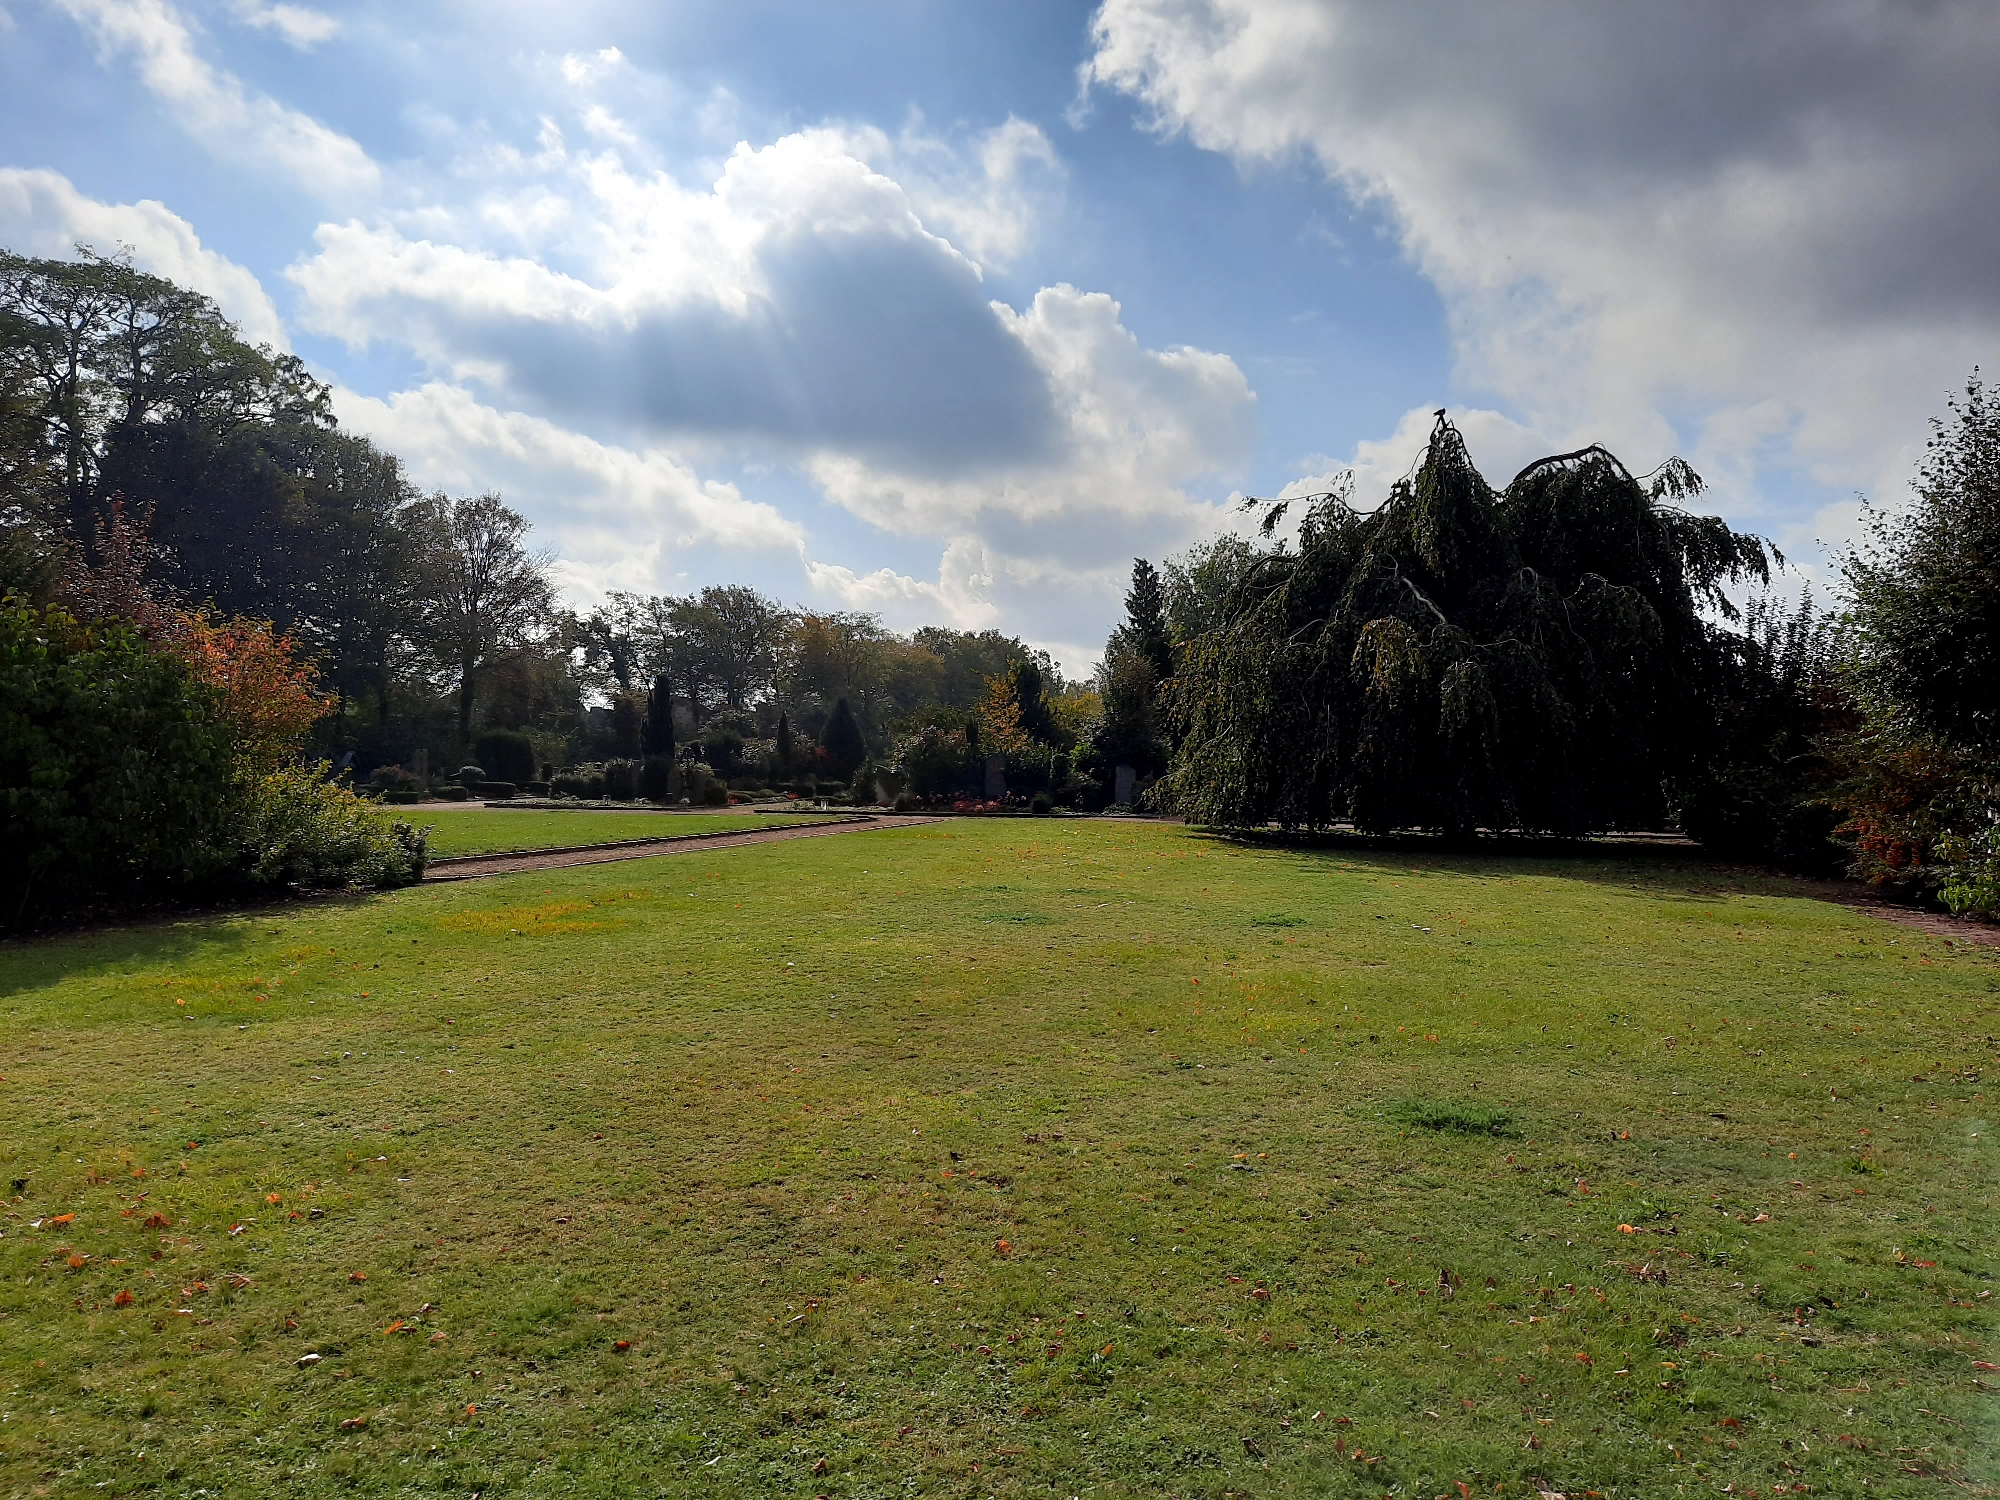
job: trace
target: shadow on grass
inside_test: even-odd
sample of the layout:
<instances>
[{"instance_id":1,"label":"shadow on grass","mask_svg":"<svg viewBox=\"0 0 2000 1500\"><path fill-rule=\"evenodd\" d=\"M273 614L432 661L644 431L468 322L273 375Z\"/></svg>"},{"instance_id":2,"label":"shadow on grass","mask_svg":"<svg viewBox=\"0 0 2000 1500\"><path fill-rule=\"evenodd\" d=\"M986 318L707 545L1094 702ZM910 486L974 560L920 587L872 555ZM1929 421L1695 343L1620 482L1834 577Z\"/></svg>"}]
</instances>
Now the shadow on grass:
<instances>
[{"instance_id":1,"label":"shadow on grass","mask_svg":"<svg viewBox=\"0 0 2000 1500\"><path fill-rule=\"evenodd\" d=\"M257 923L289 920L306 913L355 907L382 893L374 891L278 892L268 897L164 906L134 912L110 913L0 939L0 998L18 995L103 972L124 971L138 965L179 964L197 956L225 959L248 948L259 936Z\"/></svg>"},{"instance_id":2,"label":"shadow on grass","mask_svg":"<svg viewBox=\"0 0 2000 1500\"><path fill-rule=\"evenodd\" d=\"M1289 834L1271 830L1237 830L1208 827L1190 829L1195 837L1236 846L1360 864L1480 877L1531 875L1642 889L1665 900L1710 900L1722 895L1759 895L1849 904L1880 898L1853 883L1728 862L1689 842L1675 837L1638 835L1566 839L1551 837L1495 835L1470 844L1420 834L1374 835L1339 830L1318 834Z\"/></svg>"}]
</instances>

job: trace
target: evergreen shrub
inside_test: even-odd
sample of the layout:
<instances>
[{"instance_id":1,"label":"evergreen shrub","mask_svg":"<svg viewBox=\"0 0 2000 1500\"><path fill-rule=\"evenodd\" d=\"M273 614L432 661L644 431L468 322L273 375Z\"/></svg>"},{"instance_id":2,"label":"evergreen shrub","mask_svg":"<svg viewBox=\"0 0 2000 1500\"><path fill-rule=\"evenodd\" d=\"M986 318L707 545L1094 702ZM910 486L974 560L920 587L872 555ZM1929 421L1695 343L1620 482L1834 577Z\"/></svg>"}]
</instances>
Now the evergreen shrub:
<instances>
[{"instance_id":1,"label":"evergreen shrub","mask_svg":"<svg viewBox=\"0 0 2000 1500\"><path fill-rule=\"evenodd\" d=\"M524 783L536 780L536 759L531 741L526 734L513 730L494 730L481 735L475 745L476 757L490 780Z\"/></svg>"}]
</instances>

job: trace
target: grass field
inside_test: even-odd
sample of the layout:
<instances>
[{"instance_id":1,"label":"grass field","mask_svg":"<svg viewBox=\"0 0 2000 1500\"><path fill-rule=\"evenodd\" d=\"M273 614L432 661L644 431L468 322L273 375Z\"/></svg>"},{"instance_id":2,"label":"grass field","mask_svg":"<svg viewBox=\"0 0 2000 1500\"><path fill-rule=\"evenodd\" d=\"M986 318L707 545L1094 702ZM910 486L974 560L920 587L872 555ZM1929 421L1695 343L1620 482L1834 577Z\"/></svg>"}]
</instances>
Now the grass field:
<instances>
[{"instance_id":1,"label":"grass field","mask_svg":"<svg viewBox=\"0 0 2000 1500\"><path fill-rule=\"evenodd\" d=\"M431 826L430 853L437 858L782 826L808 820L773 814L737 813L695 814L601 811L556 811L472 808L437 809L425 807L404 816L418 826Z\"/></svg>"},{"instance_id":2,"label":"grass field","mask_svg":"<svg viewBox=\"0 0 2000 1500\"><path fill-rule=\"evenodd\" d=\"M1970 950L1670 853L1562 859L1244 847L1148 823L958 822L518 876L0 948L0 1148L14 1182L0 1243L0 1490L17 1494L305 1495L1076 1496L1968 1495L1995 1491L1993 1068L2000 974L1994 950Z\"/></svg>"}]
</instances>

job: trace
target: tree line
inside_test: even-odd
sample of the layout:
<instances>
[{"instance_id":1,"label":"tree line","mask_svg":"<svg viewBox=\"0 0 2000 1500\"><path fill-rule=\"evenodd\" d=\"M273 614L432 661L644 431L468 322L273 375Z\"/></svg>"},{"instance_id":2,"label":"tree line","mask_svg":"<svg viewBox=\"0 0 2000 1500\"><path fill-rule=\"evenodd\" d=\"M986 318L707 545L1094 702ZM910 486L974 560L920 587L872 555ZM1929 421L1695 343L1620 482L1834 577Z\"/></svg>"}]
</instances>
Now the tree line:
<instances>
[{"instance_id":1,"label":"tree line","mask_svg":"<svg viewBox=\"0 0 2000 1500\"><path fill-rule=\"evenodd\" d=\"M593 611L563 609L551 577L552 554L533 545L527 521L496 494L456 496L420 490L395 456L337 424L328 389L294 357L250 345L210 299L133 268L126 259L83 251L71 260L34 259L0 252L0 588L29 600L59 596L66 562L95 560L100 531L143 535L153 590L215 615L265 621L313 664L330 707L309 734L314 747L360 772L422 752L435 767L465 759L487 729L525 731L543 764L639 753L629 726L664 691L683 741L722 720L721 733L773 739L779 713L792 733L816 737L844 698L870 752L889 755L896 726L932 707L971 712L986 698L988 680L1029 662L1058 696L1066 689L1048 657L1001 633L928 628L900 637L867 613L794 610L744 585L709 586L683 597L615 594Z\"/></svg>"},{"instance_id":2,"label":"tree line","mask_svg":"<svg viewBox=\"0 0 2000 1500\"><path fill-rule=\"evenodd\" d=\"M1783 559L1770 544L1687 509L1702 481L1679 459L1639 476L1599 446L1537 460L1496 491L1441 412L1420 462L1374 512L1357 510L1347 489L1263 507L1266 539L1292 505L1302 508L1296 544L1223 540L1170 565L1171 589L1143 562L1100 674L1108 739L1156 774L1150 800L1212 825L1317 830L1345 823L1372 832L1583 834L1677 828L1718 852L1825 875L1839 872L1989 916L2000 901L2000 412L1976 373L1936 425L1906 509L1870 511L1864 540L1841 553L1838 608L1782 603L1767 590Z\"/></svg>"},{"instance_id":3,"label":"tree line","mask_svg":"<svg viewBox=\"0 0 2000 1500\"><path fill-rule=\"evenodd\" d=\"M1679 459L1641 475L1595 446L1533 463L1496 490L1442 413L1421 460L1372 512L1343 489L1263 507L1254 537L1224 535L1158 565L1135 561L1124 614L1089 682L1068 682L1048 657L999 632L925 628L904 636L869 614L792 608L741 584L675 596L617 593L582 611L564 608L525 519L496 495L451 496L416 487L385 451L338 426L328 391L296 358L251 345L209 299L87 250L68 261L0 254L0 557L18 683L0 729L0 777L20 836L62 841L75 863L92 819L47 785L84 785L86 762L138 786L131 743L165 692L96 749L50 747L87 711L49 683L160 660L236 766L235 823L265 829L268 848L236 848L219 866L339 875L334 834L289 826L284 797L308 800L298 768L331 761L353 782L437 779L477 754L506 754L517 780L570 769L569 784L639 792L645 762L697 763L719 783L850 783L855 796L981 803L997 755L1011 795L1040 805L1101 809L1128 765L1147 804L1217 826L1424 831L1459 838L1679 828L1717 851L1821 872L1840 869L1968 909L1991 911L2000 892L2000 418L1976 375L1939 423L1905 509L1871 512L1870 532L1841 561L1842 598L1784 606L1767 590L1784 560L1763 540L1695 512L1701 479ZM288 710L253 732L245 709L262 683ZM361 826L316 789L329 828ZM365 855L390 868L393 839Z\"/></svg>"}]
</instances>

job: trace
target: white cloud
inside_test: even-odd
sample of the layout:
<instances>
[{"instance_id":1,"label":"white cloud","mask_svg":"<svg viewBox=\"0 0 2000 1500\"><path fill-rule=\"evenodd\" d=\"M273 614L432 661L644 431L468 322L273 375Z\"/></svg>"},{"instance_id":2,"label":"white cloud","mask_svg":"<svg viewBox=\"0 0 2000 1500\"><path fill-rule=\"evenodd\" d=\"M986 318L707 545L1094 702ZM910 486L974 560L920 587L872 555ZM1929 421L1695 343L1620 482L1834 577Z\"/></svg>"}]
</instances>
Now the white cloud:
<instances>
[{"instance_id":1,"label":"white cloud","mask_svg":"<svg viewBox=\"0 0 2000 1500\"><path fill-rule=\"evenodd\" d=\"M595 83L618 69L625 61L622 51L614 46L589 53L567 53L560 60L560 70L565 81L573 86L582 87Z\"/></svg>"},{"instance_id":2,"label":"white cloud","mask_svg":"<svg viewBox=\"0 0 2000 1500\"><path fill-rule=\"evenodd\" d=\"M306 51L330 39L340 31L340 22L323 13L287 3L261 4L256 0L238 0L236 11L239 20L252 28L269 31L297 50Z\"/></svg>"},{"instance_id":3,"label":"white cloud","mask_svg":"<svg viewBox=\"0 0 2000 1500\"><path fill-rule=\"evenodd\" d=\"M558 548L561 581L586 600L617 588L652 591L667 587L683 556L693 549L720 549L742 562L761 553L795 561L804 548L804 532L772 506L747 500L734 485L702 480L680 456L659 448L636 449L601 443L541 419L484 405L462 389L434 382L381 400L338 389L335 408L344 425L367 435L402 458L413 480L423 487L461 493L499 490L530 517L540 538Z\"/></svg>"},{"instance_id":4,"label":"white cloud","mask_svg":"<svg viewBox=\"0 0 2000 1500\"><path fill-rule=\"evenodd\" d=\"M1005 268L1025 251L1061 193L1067 174L1046 134L1035 124L1011 116L1006 122L976 136L965 145L925 132L921 118L914 118L897 136L869 126L826 127L821 133L830 146L863 161L899 184L923 223L977 263Z\"/></svg>"},{"instance_id":5,"label":"white cloud","mask_svg":"<svg viewBox=\"0 0 2000 1500\"><path fill-rule=\"evenodd\" d=\"M251 92L233 75L210 64L197 53L189 26L166 0L55 0L93 38L101 54L130 56L143 83L193 138L219 157L276 171L298 189L320 197L342 198L373 190L379 184L380 170L355 141L263 95Z\"/></svg>"},{"instance_id":6,"label":"white cloud","mask_svg":"<svg viewBox=\"0 0 2000 1500\"><path fill-rule=\"evenodd\" d=\"M978 265L927 229L904 189L851 152L836 133L795 133L758 150L740 144L708 190L686 188L666 174L633 172L614 151L572 154L553 141L536 164L513 163L482 198L451 213L430 212L417 239L392 223L322 225L317 252L287 272L301 290L306 325L359 346L382 339L410 349L453 378L478 382L500 400L562 418L712 445L767 441L794 453L829 446L932 473L1045 449L1054 419L1047 387L1027 352L989 307Z\"/></svg>"},{"instance_id":7,"label":"white cloud","mask_svg":"<svg viewBox=\"0 0 2000 1500\"><path fill-rule=\"evenodd\" d=\"M632 166L616 144L578 151L548 121L536 156L491 153L470 197L412 214L321 225L315 251L290 268L304 326L359 347L382 342L416 353L470 409L510 413L586 445L594 474L608 453L644 453L679 465L775 461L809 477L833 503L910 548L936 544L939 570L856 567L815 557L801 539L793 566L820 598L908 623L939 618L970 627L1033 617L1051 640L1094 638L1135 553L1182 545L1216 526L1221 513L1189 490L1241 468L1254 442L1255 402L1241 370L1226 356L1188 348L1146 349L1123 325L1113 300L1063 285L1042 290L1023 311L991 300L977 256L1017 252L1036 231L1038 195L1061 173L1041 132L1016 120L958 143L839 125L798 131L758 148L739 142L705 188ZM556 470L523 475L538 509L557 515L565 556L582 541L612 558L615 527L570 516ZM477 443L461 423L409 435L411 445ZM641 551L617 559L632 574L659 574L665 554Z\"/></svg>"},{"instance_id":8,"label":"white cloud","mask_svg":"<svg viewBox=\"0 0 2000 1500\"><path fill-rule=\"evenodd\" d=\"M845 566L808 560L805 571L811 586L851 609L904 616L912 614L959 629L982 630L1000 624L1000 613L989 596L994 580L985 547L975 536L953 538L944 549L935 583L920 580L886 567L862 574Z\"/></svg>"},{"instance_id":9,"label":"white cloud","mask_svg":"<svg viewBox=\"0 0 2000 1500\"><path fill-rule=\"evenodd\" d=\"M1500 399L1552 448L1598 438L1649 463L1683 441L1738 517L1761 521L1755 488L1772 469L1798 465L1820 484L1899 489L1925 421L1974 363L2000 354L2000 282L1991 273L1999 236L2000 30L1980 0L1884 7L1696 0L1673 6L1488 5L1459 0L1380 6L1349 0L1106 0L1093 22L1097 50L1085 78L1142 100L1162 129L1250 162L1307 152L1352 195L1387 212L1409 257L1443 292L1464 380Z\"/></svg>"},{"instance_id":10,"label":"white cloud","mask_svg":"<svg viewBox=\"0 0 2000 1500\"><path fill-rule=\"evenodd\" d=\"M80 242L105 255L129 247L135 267L210 296L251 341L286 350L289 344L279 313L253 273L202 244L192 225L155 200L119 205L102 203L78 192L65 176L52 171L0 168L0 242L18 253L49 258L68 258Z\"/></svg>"},{"instance_id":11,"label":"white cloud","mask_svg":"<svg viewBox=\"0 0 2000 1500\"><path fill-rule=\"evenodd\" d=\"M907 473L852 453L824 450L809 459L809 468L830 498L886 532L932 534L978 518L1007 537L1006 552L1020 558L1065 558L1084 571L1121 549L1134 529L1186 535L1211 522L1215 509L1190 499L1181 486L1236 470L1247 458L1253 437L1254 397L1240 369L1227 356L1193 349L1148 350L1121 324L1119 304L1105 295L1062 285L1041 290L1023 313L995 303L992 313L1025 351L1049 385L1058 419L1048 448L1009 464L983 464L971 474L943 477Z\"/></svg>"}]
</instances>

